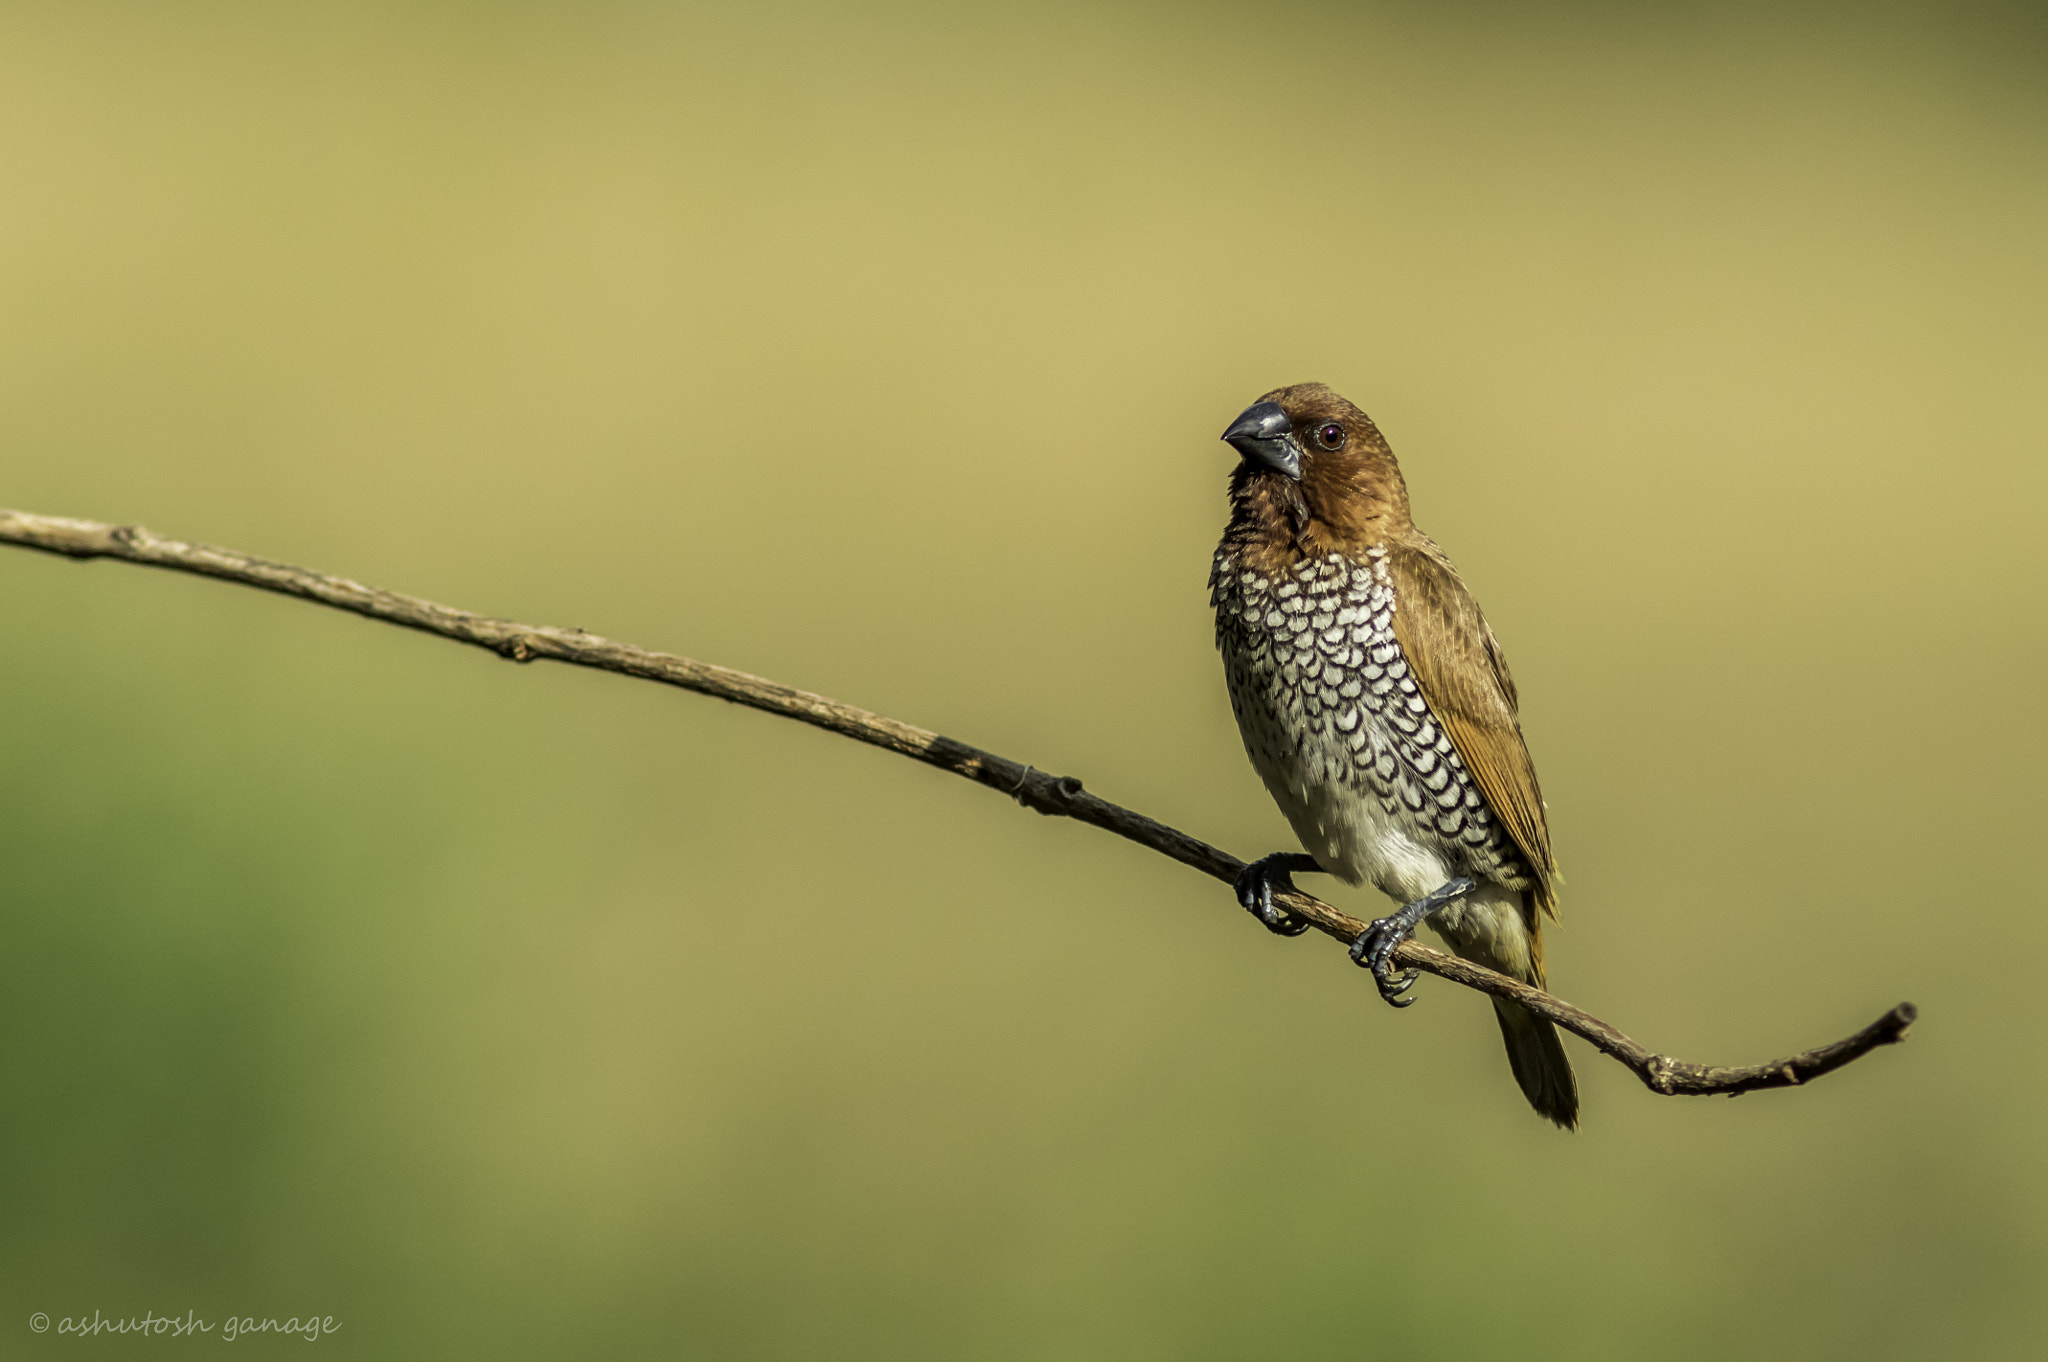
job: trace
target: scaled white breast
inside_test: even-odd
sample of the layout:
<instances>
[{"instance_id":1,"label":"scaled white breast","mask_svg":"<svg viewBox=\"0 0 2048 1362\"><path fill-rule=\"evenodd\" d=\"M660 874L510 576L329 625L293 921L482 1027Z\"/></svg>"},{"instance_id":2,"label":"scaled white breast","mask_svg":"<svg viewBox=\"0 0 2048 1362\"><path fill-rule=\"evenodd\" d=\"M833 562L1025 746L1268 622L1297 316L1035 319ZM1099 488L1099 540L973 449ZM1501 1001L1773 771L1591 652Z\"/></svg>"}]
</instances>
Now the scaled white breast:
<instances>
[{"instance_id":1,"label":"scaled white breast","mask_svg":"<svg viewBox=\"0 0 2048 1362\"><path fill-rule=\"evenodd\" d=\"M1413 900L1500 853L1498 828L1449 737L1431 715L1394 634L1395 598L1379 548L1362 563L1335 555L1303 562L1282 578L1247 570L1220 552L1210 581L1230 695L1250 759L1305 846L1326 868L1353 883L1370 882L1398 900Z\"/></svg>"}]
</instances>

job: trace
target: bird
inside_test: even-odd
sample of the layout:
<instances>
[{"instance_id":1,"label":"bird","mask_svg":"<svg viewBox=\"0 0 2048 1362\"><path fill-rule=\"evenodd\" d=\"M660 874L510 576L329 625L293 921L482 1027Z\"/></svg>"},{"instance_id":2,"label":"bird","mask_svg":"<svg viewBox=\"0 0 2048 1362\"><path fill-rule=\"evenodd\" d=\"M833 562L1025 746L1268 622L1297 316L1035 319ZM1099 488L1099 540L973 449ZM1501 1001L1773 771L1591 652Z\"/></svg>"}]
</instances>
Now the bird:
<instances>
[{"instance_id":1,"label":"bird","mask_svg":"<svg viewBox=\"0 0 2048 1362\"><path fill-rule=\"evenodd\" d=\"M1546 978L1542 925L1557 918L1559 884L1540 787L1520 726L1518 694L1499 642L1448 556L1411 519L1407 487L1390 447L1368 415L1323 383L1304 383L1269 391L1234 420L1221 437L1241 456L1228 481L1229 518L1213 560L1209 585L1230 702L1250 761L1306 850L1267 855L1247 864L1234 883L1239 902L1272 931L1294 937L1309 926L1274 903L1275 888L1293 888L1291 873L1324 872L1355 886L1370 883L1402 907L1370 924L1351 945L1351 959L1371 970L1383 999L1402 1008L1416 975L1394 971L1392 953L1425 922L1461 957L1540 988ZM1553 1023L1506 999L1493 1000L1513 1075L1534 1111L1566 1130L1578 1126L1578 1085Z\"/></svg>"}]
</instances>

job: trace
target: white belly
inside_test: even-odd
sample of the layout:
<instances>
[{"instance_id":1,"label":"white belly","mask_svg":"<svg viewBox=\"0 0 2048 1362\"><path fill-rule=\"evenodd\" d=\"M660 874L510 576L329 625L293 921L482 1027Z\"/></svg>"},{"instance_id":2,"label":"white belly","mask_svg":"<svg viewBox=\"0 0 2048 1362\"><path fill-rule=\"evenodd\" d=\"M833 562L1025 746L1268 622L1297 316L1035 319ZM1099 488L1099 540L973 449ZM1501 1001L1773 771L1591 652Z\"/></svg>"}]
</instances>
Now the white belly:
<instances>
[{"instance_id":1,"label":"white belly","mask_svg":"<svg viewBox=\"0 0 2048 1362\"><path fill-rule=\"evenodd\" d=\"M1372 884L1396 904L1412 903L1439 888L1455 876L1436 850L1413 837L1373 794L1317 778L1328 770L1311 753L1309 761L1274 761L1254 754L1254 764L1302 843L1324 869L1353 885ZM1522 893L1482 879L1471 892L1438 909L1425 923L1446 941L1456 953L1518 978L1532 978L1531 954Z\"/></svg>"},{"instance_id":2,"label":"white belly","mask_svg":"<svg viewBox=\"0 0 2048 1362\"><path fill-rule=\"evenodd\" d=\"M1327 732L1312 734L1299 750L1247 745L1254 765L1305 848L1330 872L1355 885L1370 883L1405 904L1443 885L1453 875L1437 850L1415 838L1383 800L1355 784L1353 755L1346 743Z\"/></svg>"}]
</instances>

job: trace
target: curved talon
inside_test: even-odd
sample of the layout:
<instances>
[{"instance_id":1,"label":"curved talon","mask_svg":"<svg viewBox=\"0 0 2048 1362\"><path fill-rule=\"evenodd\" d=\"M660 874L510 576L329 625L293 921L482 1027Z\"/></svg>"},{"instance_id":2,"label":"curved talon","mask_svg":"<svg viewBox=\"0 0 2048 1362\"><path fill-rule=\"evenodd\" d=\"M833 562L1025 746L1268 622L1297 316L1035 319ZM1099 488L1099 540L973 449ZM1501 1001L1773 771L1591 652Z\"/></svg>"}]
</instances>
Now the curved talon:
<instances>
[{"instance_id":1,"label":"curved talon","mask_svg":"<svg viewBox=\"0 0 2048 1362\"><path fill-rule=\"evenodd\" d=\"M1372 970L1376 984L1384 1000L1396 1007L1408 1006L1415 999L1402 997L1412 985L1420 971L1411 970L1396 978L1391 961L1401 942L1411 935L1416 925L1447 904L1470 892L1475 885L1471 877L1454 877L1432 893L1403 906L1395 915L1372 921L1351 945L1350 954L1355 963Z\"/></svg>"},{"instance_id":2,"label":"curved talon","mask_svg":"<svg viewBox=\"0 0 2048 1362\"><path fill-rule=\"evenodd\" d=\"M1312 924L1285 912L1272 901L1275 885L1287 890L1294 890L1288 867L1297 865L1303 858L1287 853L1276 853L1247 864L1234 880L1234 890L1240 904L1272 932L1285 937L1296 937L1307 931ZM1314 868L1312 863L1298 868Z\"/></svg>"},{"instance_id":3,"label":"curved talon","mask_svg":"<svg viewBox=\"0 0 2048 1362\"><path fill-rule=\"evenodd\" d=\"M1373 921L1352 943L1349 954L1355 963L1371 971L1377 988L1384 1001L1395 1007L1405 1007L1413 1004L1417 999L1405 996L1421 972L1412 970L1396 975L1392 965L1393 954L1412 929L1409 924L1394 918L1383 918Z\"/></svg>"}]
</instances>

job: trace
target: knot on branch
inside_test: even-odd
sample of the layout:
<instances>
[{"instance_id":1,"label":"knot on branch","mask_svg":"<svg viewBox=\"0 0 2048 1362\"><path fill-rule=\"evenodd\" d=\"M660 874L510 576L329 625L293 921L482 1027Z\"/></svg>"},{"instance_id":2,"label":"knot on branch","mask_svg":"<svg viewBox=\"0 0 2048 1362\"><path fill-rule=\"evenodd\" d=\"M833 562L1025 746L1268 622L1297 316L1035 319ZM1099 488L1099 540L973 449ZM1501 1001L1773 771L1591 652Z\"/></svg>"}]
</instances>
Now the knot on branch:
<instances>
[{"instance_id":1,"label":"knot on branch","mask_svg":"<svg viewBox=\"0 0 2048 1362\"><path fill-rule=\"evenodd\" d=\"M1674 1074L1676 1066L1675 1061L1664 1055L1652 1055L1646 1067L1646 1078L1653 1089L1663 1095L1672 1095L1675 1090Z\"/></svg>"},{"instance_id":2,"label":"knot on branch","mask_svg":"<svg viewBox=\"0 0 2048 1362\"><path fill-rule=\"evenodd\" d=\"M71 536L39 547L46 547L78 561L84 561L132 549L148 532L139 524L99 527L105 529L104 542L94 535Z\"/></svg>"},{"instance_id":3,"label":"knot on branch","mask_svg":"<svg viewBox=\"0 0 2048 1362\"><path fill-rule=\"evenodd\" d=\"M1084 792L1081 780L1072 776L1056 777L1026 765L1017 785L1009 792L1019 804L1045 816L1072 816L1072 802Z\"/></svg>"}]
</instances>

